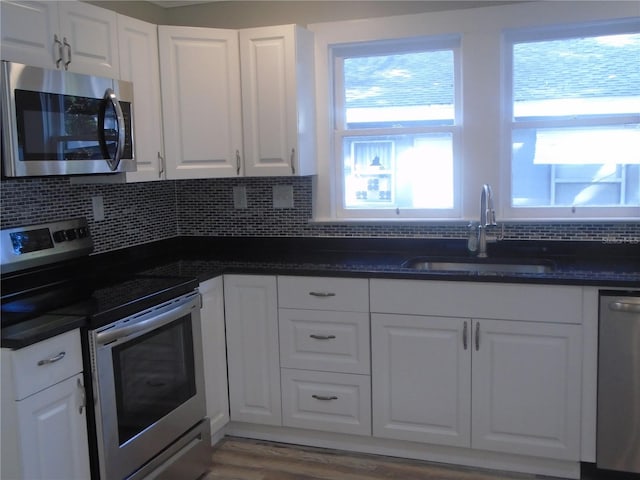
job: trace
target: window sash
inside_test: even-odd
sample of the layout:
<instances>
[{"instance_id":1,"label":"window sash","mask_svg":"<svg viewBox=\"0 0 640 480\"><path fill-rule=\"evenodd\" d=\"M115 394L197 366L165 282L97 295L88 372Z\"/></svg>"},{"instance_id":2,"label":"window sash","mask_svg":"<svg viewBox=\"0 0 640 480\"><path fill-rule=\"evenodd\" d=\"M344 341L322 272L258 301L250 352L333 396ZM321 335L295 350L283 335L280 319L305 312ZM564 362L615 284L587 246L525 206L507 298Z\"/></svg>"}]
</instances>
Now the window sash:
<instances>
[{"instance_id":1,"label":"window sash","mask_svg":"<svg viewBox=\"0 0 640 480\"><path fill-rule=\"evenodd\" d=\"M444 35L435 37L426 37L336 45L332 46L334 92L333 113L334 127L333 136L334 154L335 209L337 218L366 220L387 219L405 220L420 219L457 219L461 217L460 147L461 137L460 128L457 124L461 114L460 53L460 35ZM349 128L346 117L347 113L345 93L345 83L344 60L348 58L435 51L447 49L453 52L454 85L453 120L448 124L441 120L432 125L404 126L387 127L383 125L364 128ZM346 187L345 183L343 142L345 138L362 137L381 137L399 135L428 135L435 133L446 133L451 134L453 162L453 208L403 208L395 206L384 206L390 202L381 202L374 208L347 206L345 197Z\"/></svg>"},{"instance_id":2,"label":"window sash","mask_svg":"<svg viewBox=\"0 0 640 480\"><path fill-rule=\"evenodd\" d=\"M506 188L502 211L503 218L509 220L547 219L616 218L640 218L640 207L621 204L604 206L578 205L548 205L526 206L514 205L513 178L513 136L516 131L536 128L543 129L618 126L640 124L639 102L637 98L625 104L624 110L614 114L594 114L587 112L553 116L534 115L514 117L514 87L513 83L514 67L514 48L515 43L567 39L586 36L597 36L638 33L638 20L615 20L579 25L568 25L516 30L505 32L503 38L504 83L503 102L503 139L502 146L508 180L502 183ZM555 179L555 165L565 165L557 163L552 166L550 177L551 200L555 202L556 188L558 184L567 185L572 182ZM621 198L624 193L624 180L619 179ZM593 181L592 185L599 184Z\"/></svg>"}]
</instances>

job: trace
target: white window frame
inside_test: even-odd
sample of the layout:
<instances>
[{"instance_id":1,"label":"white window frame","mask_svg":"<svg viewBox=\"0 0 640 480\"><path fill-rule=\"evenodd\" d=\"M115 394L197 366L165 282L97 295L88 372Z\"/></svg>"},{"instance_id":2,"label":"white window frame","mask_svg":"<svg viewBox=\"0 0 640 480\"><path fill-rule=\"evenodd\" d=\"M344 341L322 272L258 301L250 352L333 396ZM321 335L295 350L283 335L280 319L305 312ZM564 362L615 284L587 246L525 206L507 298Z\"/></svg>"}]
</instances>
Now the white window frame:
<instances>
[{"instance_id":1,"label":"white window frame","mask_svg":"<svg viewBox=\"0 0 640 480\"><path fill-rule=\"evenodd\" d=\"M347 223L382 224L398 223L465 224L471 220L477 221L480 213L480 195L483 183L492 184L498 221L507 220L515 222L520 218L509 211L510 197L510 139L504 124L505 97L504 92L503 36L506 31L585 23L594 23L625 18L639 19L637 2L620 1L594 2L589 0L568 2L526 2L514 4L360 20L319 23L308 25L315 38L316 109L317 115L317 174L313 181L313 212L311 222L335 224ZM331 48L337 45L416 37L432 37L461 34L461 64L462 100L460 157L462 161L460 175L460 216L449 218L344 218L338 216L335 153L333 130L335 123L333 109L334 90ZM639 220L640 212L634 210L612 214L606 212L600 215L580 209L575 213L567 212L565 218L548 216L545 211L538 212L536 216L522 217L524 222L539 221L593 220L616 221Z\"/></svg>"},{"instance_id":2,"label":"white window frame","mask_svg":"<svg viewBox=\"0 0 640 480\"><path fill-rule=\"evenodd\" d=\"M505 161L502 170L505 174L502 183L506 194L503 205L503 218L511 220L532 220L549 219L558 220L607 219L605 220L640 218L640 206L612 206L608 207L579 205L575 206L544 206L534 207L512 206L512 180L511 176L512 158L512 132L517 129L553 127L580 127L618 125L640 122L640 113L635 113L611 115L607 118L595 119L590 117L564 118L559 119L515 121L513 113L513 46L518 43L576 38L587 36L600 36L640 32L640 17L602 22L590 22L579 24L528 28L505 31L503 38L504 79L503 102L503 152L501 156Z\"/></svg>"},{"instance_id":3,"label":"white window frame","mask_svg":"<svg viewBox=\"0 0 640 480\"><path fill-rule=\"evenodd\" d=\"M343 219L412 219L461 218L460 191L460 145L461 91L460 68L460 35L444 35L407 38L350 44L342 44L331 47L331 56L333 60L333 75L335 83L334 100L334 130L333 135L336 196L336 217ZM343 72L344 59L365 56L388 55L415 52L443 51L451 51L453 55L454 83L454 115L453 124L445 126L348 129L346 125L346 106L342 95L344 91ZM453 168L453 208L429 209L407 209L392 207L385 208L383 204L378 208L348 208L344 205L345 191L343 139L347 137L367 137L422 134L450 133L452 140Z\"/></svg>"}]
</instances>

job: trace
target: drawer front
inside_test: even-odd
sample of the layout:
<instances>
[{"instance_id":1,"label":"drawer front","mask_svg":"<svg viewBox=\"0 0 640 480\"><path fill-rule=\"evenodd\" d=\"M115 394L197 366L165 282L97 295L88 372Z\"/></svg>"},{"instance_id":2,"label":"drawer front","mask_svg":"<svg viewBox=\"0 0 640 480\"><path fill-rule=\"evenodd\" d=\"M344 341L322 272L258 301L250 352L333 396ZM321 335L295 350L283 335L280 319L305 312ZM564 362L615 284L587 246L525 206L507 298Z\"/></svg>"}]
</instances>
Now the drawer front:
<instances>
[{"instance_id":1,"label":"drawer front","mask_svg":"<svg viewBox=\"0 0 640 480\"><path fill-rule=\"evenodd\" d=\"M370 377L365 375L342 374L301 370L282 369L282 397L283 425L291 427L311 429L342 433L365 435L371 435L371 396Z\"/></svg>"},{"instance_id":2,"label":"drawer front","mask_svg":"<svg viewBox=\"0 0 640 480\"><path fill-rule=\"evenodd\" d=\"M341 278L329 277L303 277L282 276L278 278L278 295L279 307L284 308L343 311L364 312L369 312L369 294L368 279Z\"/></svg>"},{"instance_id":3,"label":"drawer front","mask_svg":"<svg viewBox=\"0 0 640 480\"><path fill-rule=\"evenodd\" d=\"M497 319L557 323L582 323L582 288L577 286L511 284L406 280L371 279L371 311L378 313L391 313L415 315Z\"/></svg>"},{"instance_id":4,"label":"drawer front","mask_svg":"<svg viewBox=\"0 0 640 480\"><path fill-rule=\"evenodd\" d=\"M346 373L370 374L369 317L368 313L283 309L279 309L280 362L282 367Z\"/></svg>"},{"instance_id":5,"label":"drawer front","mask_svg":"<svg viewBox=\"0 0 640 480\"><path fill-rule=\"evenodd\" d=\"M83 371L80 337L79 330L75 329L21 349L12 352L14 378L15 386L15 399L20 400Z\"/></svg>"}]
</instances>

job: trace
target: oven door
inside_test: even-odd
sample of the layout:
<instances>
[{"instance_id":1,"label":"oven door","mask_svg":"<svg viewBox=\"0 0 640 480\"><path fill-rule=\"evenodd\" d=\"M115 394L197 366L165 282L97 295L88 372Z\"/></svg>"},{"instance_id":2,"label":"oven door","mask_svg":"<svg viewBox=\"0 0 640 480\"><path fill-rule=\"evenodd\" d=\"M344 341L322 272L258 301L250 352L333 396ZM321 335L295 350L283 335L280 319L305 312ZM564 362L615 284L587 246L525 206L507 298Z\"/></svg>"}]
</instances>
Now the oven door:
<instances>
[{"instance_id":1,"label":"oven door","mask_svg":"<svg viewBox=\"0 0 640 480\"><path fill-rule=\"evenodd\" d=\"M94 384L96 424L100 477L106 480L127 478L169 446L206 416L204 389L200 315L201 301L199 293L194 292L149 310L113 323L90 333L90 338Z\"/></svg>"}]
</instances>

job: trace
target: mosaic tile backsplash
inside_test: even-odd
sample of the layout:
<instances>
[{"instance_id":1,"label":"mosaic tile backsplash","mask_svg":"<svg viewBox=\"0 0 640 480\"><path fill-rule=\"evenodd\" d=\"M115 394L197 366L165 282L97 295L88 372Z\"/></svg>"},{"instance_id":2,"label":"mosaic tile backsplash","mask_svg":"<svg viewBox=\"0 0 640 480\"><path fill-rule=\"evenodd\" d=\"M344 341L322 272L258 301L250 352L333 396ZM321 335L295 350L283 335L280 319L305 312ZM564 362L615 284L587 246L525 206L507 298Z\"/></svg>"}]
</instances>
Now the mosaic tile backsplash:
<instances>
[{"instance_id":1,"label":"mosaic tile backsplash","mask_svg":"<svg viewBox=\"0 0 640 480\"><path fill-rule=\"evenodd\" d=\"M460 225L355 225L309 223L312 212L312 178L292 178L288 177L229 179L184 180L127 184L72 184L65 176L27 179L5 179L0 184L0 227L4 229L16 226L41 223L79 216L86 217L94 237L96 254L180 235L191 236L286 236L396 238L467 238L467 228ZM506 224L505 239L559 240L578 241L589 240L613 243L640 243L640 220L636 222L612 223L556 223ZM273 208L272 191L274 185L287 185L293 188L293 208ZM233 189L238 186L246 187L247 208L234 209ZM92 197L101 196L104 204L105 218L99 222L94 220L92 210Z\"/></svg>"}]
</instances>

